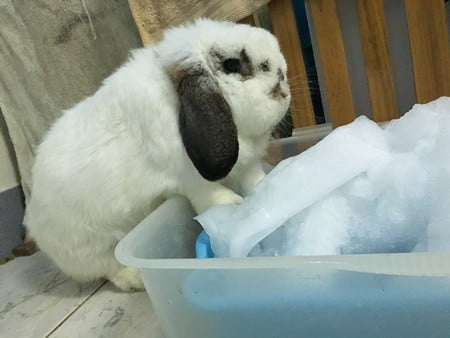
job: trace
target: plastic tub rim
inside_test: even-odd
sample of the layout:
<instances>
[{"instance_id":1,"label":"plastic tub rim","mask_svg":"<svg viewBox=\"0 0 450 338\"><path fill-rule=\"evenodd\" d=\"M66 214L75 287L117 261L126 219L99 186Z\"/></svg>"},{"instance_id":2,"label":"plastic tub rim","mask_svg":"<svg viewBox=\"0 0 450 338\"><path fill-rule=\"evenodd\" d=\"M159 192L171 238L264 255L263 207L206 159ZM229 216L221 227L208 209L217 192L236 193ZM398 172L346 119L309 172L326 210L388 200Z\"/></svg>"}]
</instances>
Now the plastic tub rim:
<instances>
[{"instance_id":1,"label":"plastic tub rim","mask_svg":"<svg viewBox=\"0 0 450 338\"><path fill-rule=\"evenodd\" d=\"M181 258L153 259L136 256L131 249L136 238L140 238L140 233L145 232L147 227L151 226L151 219L158 210L171 204L185 204L190 202L181 197L174 197L165 202L124 237L116 246L115 255L119 262L127 266L143 269L262 269L323 269L342 270L359 272L416 276L450 276L450 253L405 253L383 254L343 255L327 256L263 257L228 258Z\"/></svg>"}]
</instances>

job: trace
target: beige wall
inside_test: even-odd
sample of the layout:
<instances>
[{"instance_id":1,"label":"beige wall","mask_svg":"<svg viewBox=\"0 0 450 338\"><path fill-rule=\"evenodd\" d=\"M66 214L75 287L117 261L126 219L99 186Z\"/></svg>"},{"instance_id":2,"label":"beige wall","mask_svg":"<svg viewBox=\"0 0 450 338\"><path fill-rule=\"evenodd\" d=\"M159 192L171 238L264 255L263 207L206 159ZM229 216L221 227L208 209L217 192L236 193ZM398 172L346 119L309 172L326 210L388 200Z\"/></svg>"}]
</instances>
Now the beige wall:
<instances>
[{"instance_id":1,"label":"beige wall","mask_svg":"<svg viewBox=\"0 0 450 338\"><path fill-rule=\"evenodd\" d=\"M12 147L7 134L7 129L3 118L0 112L0 193L6 190L16 186L19 184L19 176L17 171L17 167L15 164L15 160L13 156L13 152Z\"/></svg>"}]
</instances>

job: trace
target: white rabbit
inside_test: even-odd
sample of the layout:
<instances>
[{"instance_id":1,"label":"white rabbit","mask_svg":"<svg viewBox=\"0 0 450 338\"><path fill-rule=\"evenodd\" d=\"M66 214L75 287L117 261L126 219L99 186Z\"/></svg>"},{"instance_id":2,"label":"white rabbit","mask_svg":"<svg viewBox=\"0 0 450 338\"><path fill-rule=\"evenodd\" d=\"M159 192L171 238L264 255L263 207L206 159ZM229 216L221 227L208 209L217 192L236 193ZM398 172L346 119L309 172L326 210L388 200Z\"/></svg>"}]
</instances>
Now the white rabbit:
<instances>
[{"instance_id":1,"label":"white rabbit","mask_svg":"<svg viewBox=\"0 0 450 338\"><path fill-rule=\"evenodd\" d=\"M122 290L141 289L143 284L137 270L121 266L114 257L114 248L119 240L164 200L176 194L185 195L198 213L215 204L240 203L264 175L260 165L272 130L284 115L289 105L290 95L286 79L286 64L275 37L263 29L243 25L201 19L192 24L167 30L159 44L132 52L130 60L105 80L97 92L65 112L53 125L38 149L33 171L32 196L26 212L25 224L40 249L47 253L66 274L80 281L89 281L105 277Z\"/></svg>"}]
</instances>

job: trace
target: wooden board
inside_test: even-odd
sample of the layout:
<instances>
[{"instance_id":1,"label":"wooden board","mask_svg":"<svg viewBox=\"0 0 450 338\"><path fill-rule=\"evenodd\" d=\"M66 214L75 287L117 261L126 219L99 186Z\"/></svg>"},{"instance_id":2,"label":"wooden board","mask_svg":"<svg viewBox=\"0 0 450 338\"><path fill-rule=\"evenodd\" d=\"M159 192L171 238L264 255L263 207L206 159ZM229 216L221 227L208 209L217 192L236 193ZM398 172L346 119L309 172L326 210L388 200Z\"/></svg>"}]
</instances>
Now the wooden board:
<instances>
[{"instance_id":1,"label":"wooden board","mask_svg":"<svg viewBox=\"0 0 450 338\"><path fill-rule=\"evenodd\" d=\"M138 0L128 0L130 9L144 45L148 45L159 41L165 29L189 22L197 18L209 18L221 21L231 21L235 22L256 12L262 6L266 4L268 0L254 0L250 1L234 0L188 0L180 1Z\"/></svg>"},{"instance_id":2,"label":"wooden board","mask_svg":"<svg viewBox=\"0 0 450 338\"><path fill-rule=\"evenodd\" d=\"M405 5L409 31L417 101L420 103L426 103L441 96L450 96L450 57L448 33L447 29L445 9L445 5L443 0L405 0Z\"/></svg>"},{"instance_id":3,"label":"wooden board","mask_svg":"<svg viewBox=\"0 0 450 338\"><path fill-rule=\"evenodd\" d=\"M255 26L255 22L254 17L253 15L249 15L249 16L242 18L244 19L239 20L239 23L246 24L253 26Z\"/></svg>"},{"instance_id":4,"label":"wooden board","mask_svg":"<svg viewBox=\"0 0 450 338\"><path fill-rule=\"evenodd\" d=\"M391 61L388 46L383 0L358 0L357 5L361 38L365 63L365 67L370 95L372 114L372 118L377 122L387 121L398 117Z\"/></svg>"},{"instance_id":5,"label":"wooden board","mask_svg":"<svg viewBox=\"0 0 450 338\"><path fill-rule=\"evenodd\" d=\"M337 10L336 0L309 0L314 26L325 86L328 104L333 126L336 127L352 122L355 117L352 95L342 35Z\"/></svg>"},{"instance_id":6,"label":"wooden board","mask_svg":"<svg viewBox=\"0 0 450 338\"><path fill-rule=\"evenodd\" d=\"M99 282L86 285L80 284L63 275L53 262L41 251L31 256L17 258L0 266L0 337L65 337L124 337L135 338L141 337L164 338L163 334L150 300L145 292L128 293L121 292L110 283Z\"/></svg>"},{"instance_id":7,"label":"wooden board","mask_svg":"<svg viewBox=\"0 0 450 338\"><path fill-rule=\"evenodd\" d=\"M0 337L44 337L75 311L88 299L93 295L101 284L82 285L75 282L62 274L43 252L38 252L32 256L17 258L5 264L0 266Z\"/></svg>"},{"instance_id":8,"label":"wooden board","mask_svg":"<svg viewBox=\"0 0 450 338\"><path fill-rule=\"evenodd\" d=\"M162 331L155 313L153 309L148 295L144 292L127 293L118 291L111 283L107 283L98 290L95 295L85 302L82 307L50 334L48 338L87 337L117 337L138 338L142 337L161 338L165 337Z\"/></svg>"},{"instance_id":9,"label":"wooden board","mask_svg":"<svg viewBox=\"0 0 450 338\"><path fill-rule=\"evenodd\" d=\"M303 57L291 0L274 0L269 3L270 15L274 32L279 41L281 49L286 59L288 66L288 78L291 89L291 112L294 128L315 125L315 120L313 107Z\"/></svg>"}]
</instances>

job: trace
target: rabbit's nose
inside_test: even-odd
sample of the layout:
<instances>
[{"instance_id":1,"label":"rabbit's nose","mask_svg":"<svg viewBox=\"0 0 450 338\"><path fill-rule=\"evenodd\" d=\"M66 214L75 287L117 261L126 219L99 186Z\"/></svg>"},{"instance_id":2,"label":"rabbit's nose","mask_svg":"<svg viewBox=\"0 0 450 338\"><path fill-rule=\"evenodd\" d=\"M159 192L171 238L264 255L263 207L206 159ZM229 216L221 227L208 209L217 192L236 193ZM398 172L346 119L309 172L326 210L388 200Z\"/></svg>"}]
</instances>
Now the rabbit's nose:
<instances>
[{"instance_id":1,"label":"rabbit's nose","mask_svg":"<svg viewBox=\"0 0 450 338\"><path fill-rule=\"evenodd\" d=\"M283 98L289 97L290 93L289 87L286 82L281 82L280 84L279 95Z\"/></svg>"},{"instance_id":2,"label":"rabbit's nose","mask_svg":"<svg viewBox=\"0 0 450 338\"><path fill-rule=\"evenodd\" d=\"M272 97L280 99L278 98L280 98L284 99L288 97L290 93L289 91L289 87L285 84L283 83L279 83L273 88L271 93Z\"/></svg>"}]
</instances>

